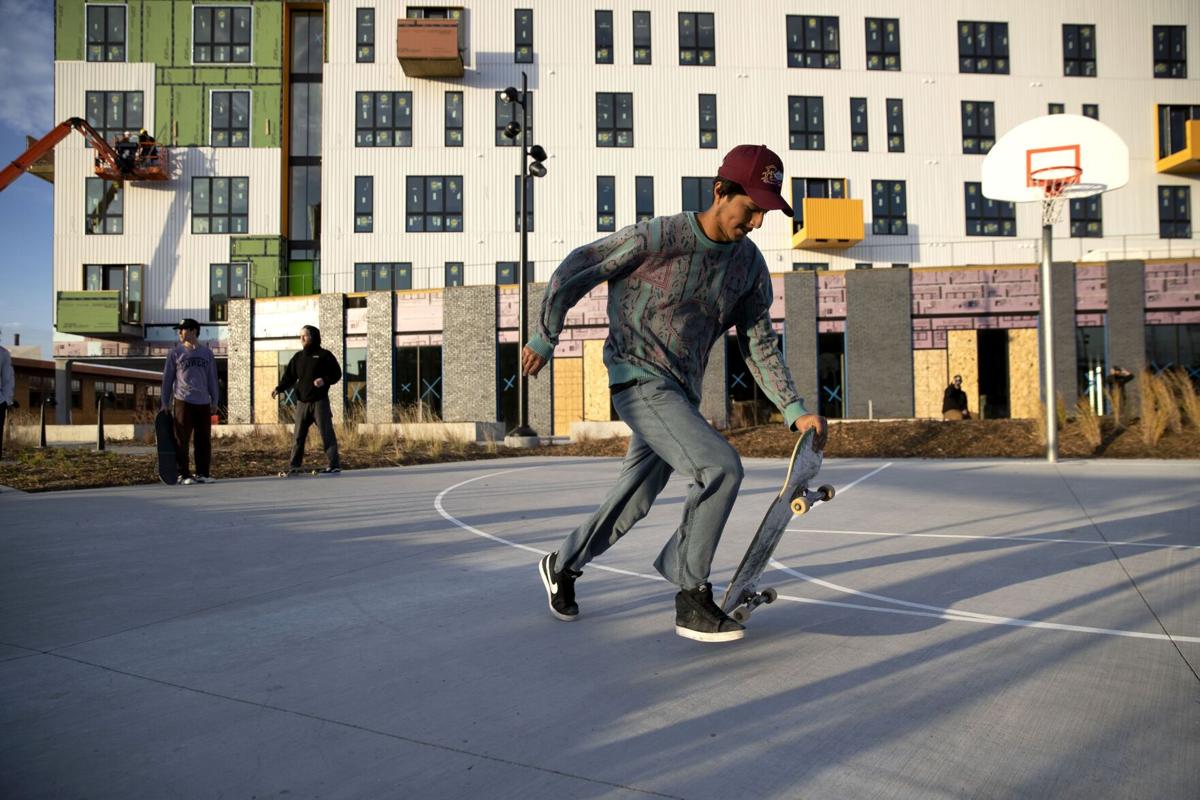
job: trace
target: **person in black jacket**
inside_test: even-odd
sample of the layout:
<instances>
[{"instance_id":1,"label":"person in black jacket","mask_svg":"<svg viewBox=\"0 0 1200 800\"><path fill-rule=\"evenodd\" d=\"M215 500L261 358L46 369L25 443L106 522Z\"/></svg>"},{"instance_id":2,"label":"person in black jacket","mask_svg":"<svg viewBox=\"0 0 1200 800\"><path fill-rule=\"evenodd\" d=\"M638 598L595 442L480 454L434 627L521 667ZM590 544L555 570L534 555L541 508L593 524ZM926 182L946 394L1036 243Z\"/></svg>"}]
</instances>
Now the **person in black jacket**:
<instances>
[{"instance_id":1,"label":"person in black jacket","mask_svg":"<svg viewBox=\"0 0 1200 800\"><path fill-rule=\"evenodd\" d=\"M969 419L970 415L966 393L962 389L962 375L955 375L945 391L943 401L943 418L947 420L956 420Z\"/></svg>"},{"instance_id":2,"label":"person in black jacket","mask_svg":"<svg viewBox=\"0 0 1200 800\"><path fill-rule=\"evenodd\" d=\"M322 438L322 443L328 462L328 467L322 470L322 474L340 474L340 460L328 395L330 386L337 383L342 377L342 371L333 354L320 346L320 331L316 326L307 325L302 328L300 335L302 350L294 355L288 364L278 385L271 393L272 398L292 387L296 387L295 436L288 473L280 473L286 475L300 472L309 427L315 422Z\"/></svg>"}]
</instances>

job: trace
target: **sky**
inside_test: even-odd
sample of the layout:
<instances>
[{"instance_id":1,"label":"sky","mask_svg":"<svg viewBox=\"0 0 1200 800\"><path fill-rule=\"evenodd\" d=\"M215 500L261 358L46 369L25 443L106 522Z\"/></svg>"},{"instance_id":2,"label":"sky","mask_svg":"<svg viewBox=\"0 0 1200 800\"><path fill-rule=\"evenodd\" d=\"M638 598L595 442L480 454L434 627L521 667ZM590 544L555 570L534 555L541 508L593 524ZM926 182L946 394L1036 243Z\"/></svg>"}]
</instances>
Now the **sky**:
<instances>
[{"instance_id":1,"label":"sky","mask_svg":"<svg viewBox=\"0 0 1200 800\"><path fill-rule=\"evenodd\" d=\"M52 270L53 186L42 180L26 174L0 193L0 345L11 346L14 333L20 334L21 345L40 345L44 359L52 356ZM0 163L7 165L25 150L25 135L41 138L57 123L53 118L53 2L49 0L0 0L0 63L3 67L3 78L0 82Z\"/></svg>"}]
</instances>

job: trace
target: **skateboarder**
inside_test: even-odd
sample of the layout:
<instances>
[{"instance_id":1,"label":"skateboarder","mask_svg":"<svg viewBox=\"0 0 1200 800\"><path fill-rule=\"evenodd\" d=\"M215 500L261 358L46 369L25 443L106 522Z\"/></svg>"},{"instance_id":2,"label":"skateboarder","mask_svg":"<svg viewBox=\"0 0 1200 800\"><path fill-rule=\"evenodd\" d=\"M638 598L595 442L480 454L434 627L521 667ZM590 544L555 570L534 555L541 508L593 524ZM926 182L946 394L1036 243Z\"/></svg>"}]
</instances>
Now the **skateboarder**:
<instances>
[{"instance_id":1,"label":"skateboarder","mask_svg":"<svg viewBox=\"0 0 1200 800\"><path fill-rule=\"evenodd\" d=\"M968 407L968 399L966 393L962 389L963 380L961 375L955 375L945 390L943 400L943 419L948 420L957 420L970 419L970 413Z\"/></svg>"},{"instance_id":2,"label":"skateboarder","mask_svg":"<svg viewBox=\"0 0 1200 800\"><path fill-rule=\"evenodd\" d=\"M302 465L308 429L315 422L322 439L322 445L328 460L328 466L322 470L322 474L336 474L341 472L339 453L328 395L329 387L341 380L342 372L334 355L320 346L321 341L319 328L306 324L299 333L302 349L291 358L278 385L271 393L272 398L295 385L298 400L295 411L295 427L294 442L287 474L299 472Z\"/></svg>"},{"instance_id":3,"label":"skateboarder","mask_svg":"<svg viewBox=\"0 0 1200 800\"><path fill-rule=\"evenodd\" d=\"M164 367L161 390L162 409L173 413L177 464L180 483L184 485L213 482L211 475L211 415L218 413L219 391L215 358L211 350L198 342L200 324L193 318L184 318L175 326L180 342L167 356ZM188 447L194 433L196 471L194 476L189 469Z\"/></svg>"},{"instance_id":4,"label":"skateboarder","mask_svg":"<svg viewBox=\"0 0 1200 800\"><path fill-rule=\"evenodd\" d=\"M781 195L783 176L780 158L765 146L739 145L726 155L714 181L712 206L699 214L690 212L643 221L570 253L550 278L533 336L522 353L522 372L535 376L552 356L569 309L601 282L608 282L609 335L603 350L614 407L634 432L618 481L598 510L538 564L553 616L568 622L578 617L573 587L585 564L603 553L645 515L675 469L692 479L679 527L657 557L655 569L680 589L676 597L676 633L707 643L742 638L745 628L726 615L714 601L708 572L744 473L737 452L698 412L701 385L710 350L730 327L736 327L739 345L753 377L793 430L815 429L817 449L824 448L826 419L806 412L778 348L771 321L772 285L764 257L746 235L760 227L768 210L793 211Z\"/></svg>"}]
</instances>

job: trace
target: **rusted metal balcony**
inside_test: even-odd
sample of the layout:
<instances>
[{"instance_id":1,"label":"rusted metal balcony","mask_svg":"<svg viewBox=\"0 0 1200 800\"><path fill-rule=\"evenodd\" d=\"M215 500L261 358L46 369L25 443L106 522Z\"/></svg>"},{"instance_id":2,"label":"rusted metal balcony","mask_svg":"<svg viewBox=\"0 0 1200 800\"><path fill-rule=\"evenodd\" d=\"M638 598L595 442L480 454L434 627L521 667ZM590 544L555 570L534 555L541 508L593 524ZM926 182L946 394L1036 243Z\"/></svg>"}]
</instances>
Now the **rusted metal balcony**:
<instances>
[{"instance_id":1,"label":"rusted metal balcony","mask_svg":"<svg viewBox=\"0 0 1200 800\"><path fill-rule=\"evenodd\" d=\"M464 76L464 64L460 38L460 19L404 19L397 20L397 57L406 76L422 78L458 78Z\"/></svg>"}]
</instances>

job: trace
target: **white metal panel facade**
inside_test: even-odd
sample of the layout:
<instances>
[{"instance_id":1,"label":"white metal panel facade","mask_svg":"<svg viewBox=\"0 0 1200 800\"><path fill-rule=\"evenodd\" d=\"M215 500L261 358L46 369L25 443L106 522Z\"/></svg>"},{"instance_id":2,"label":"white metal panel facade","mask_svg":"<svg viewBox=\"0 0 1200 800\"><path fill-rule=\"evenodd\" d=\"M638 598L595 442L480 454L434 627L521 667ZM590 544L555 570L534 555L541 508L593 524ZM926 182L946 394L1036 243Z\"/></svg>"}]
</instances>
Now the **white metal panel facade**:
<instances>
[{"instance_id":1,"label":"white metal panel facade","mask_svg":"<svg viewBox=\"0 0 1200 800\"><path fill-rule=\"evenodd\" d=\"M124 187L123 235L90 235L85 233L85 178L94 177L92 151L86 148L82 135L65 139L56 149L54 271L55 291L83 289L83 264L143 264L143 320L146 325L168 324L189 316L205 322L209 319L210 264L229 262L229 234L192 234L191 179L197 176L249 177L248 235L279 235L280 152L278 148L172 148L171 155L172 180L160 183L148 182L127 183ZM83 116L84 91L107 90L143 90L145 99L144 119L154 120L154 67L149 64L87 64L79 62L56 63L56 117Z\"/></svg>"}]
</instances>

